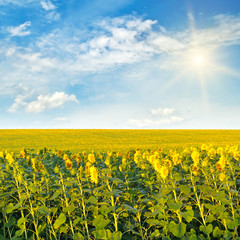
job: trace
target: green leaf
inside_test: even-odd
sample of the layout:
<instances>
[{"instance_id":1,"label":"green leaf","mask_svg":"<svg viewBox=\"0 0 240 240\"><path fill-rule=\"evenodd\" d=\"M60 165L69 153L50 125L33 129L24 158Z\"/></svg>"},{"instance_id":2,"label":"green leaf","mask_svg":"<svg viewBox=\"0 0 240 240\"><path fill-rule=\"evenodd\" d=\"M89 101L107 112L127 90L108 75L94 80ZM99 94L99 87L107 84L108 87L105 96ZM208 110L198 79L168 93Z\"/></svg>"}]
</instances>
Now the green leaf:
<instances>
[{"instance_id":1,"label":"green leaf","mask_svg":"<svg viewBox=\"0 0 240 240\"><path fill-rule=\"evenodd\" d=\"M164 240L170 240L172 239L167 236L165 236L161 239Z\"/></svg>"},{"instance_id":2,"label":"green leaf","mask_svg":"<svg viewBox=\"0 0 240 240\"><path fill-rule=\"evenodd\" d=\"M190 187L185 185L180 185L179 188L181 192L188 196L189 196L189 195L191 191Z\"/></svg>"},{"instance_id":3,"label":"green leaf","mask_svg":"<svg viewBox=\"0 0 240 240\"><path fill-rule=\"evenodd\" d=\"M155 231L151 233L151 237L155 239L160 237L160 233L158 229L155 230Z\"/></svg>"},{"instance_id":4,"label":"green leaf","mask_svg":"<svg viewBox=\"0 0 240 240\"><path fill-rule=\"evenodd\" d=\"M54 229L58 229L64 222L65 224L66 218L66 217L64 213L61 213L57 219L56 220L54 224Z\"/></svg>"},{"instance_id":5,"label":"green leaf","mask_svg":"<svg viewBox=\"0 0 240 240\"><path fill-rule=\"evenodd\" d=\"M210 223L214 221L216 219L214 217L211 213L207 216L206 221L207 222L209 222Z\"/></svg>"},{"instance_id":6,"label":"green leaf","mask_svg":"<svg viewBox=\"0 0 240 240\"><path fill-rule=\"evenodd\" d=\"M77 225L81 220L82 222L82 218L78 217L73 221L74 226L75 225Z\"/></svg>"},{"instance_id":7,"label":"green leaf","mask_svg":"<svg viewBox=\"0 0 240 240\"><path fill-rule=\"evenodd\" d=\"M70 206L64 208L63 211L65 213L69 212L70 214L73 210L74 212L75 206L74 205L70 205Z\"/></svg>"},{"instance_id":8,"label":"green leaf","mask_svg":"<svg viewBox=\"0 0 240 240\"><path fill-rule=\"evenodd\" d=\"M84 236L80 233L75 233L73 236L73 240L84 240Z\"/></svg>"},{"instance_id":9,"label":"green leaf","mask_svg":"<svg viewBox=\"0 0 240 240\"><path fill-rule=\"evenodd\" d=\"M198 239L196 235L197 234L193 234L189 236L188 239L189 240L198 240Z\"/></svg>"},{"instance_id":10,"label":"green leaf","mask_svg":"<svg viewBox=\"0 0 240 240\"><path fill-rule=\"evenodd\" d=\"M0 236L0 240L5 240L5 238L1 233Z\"/></svg>"},{"instance_id":11,"label":"green leaf","mask_svg":"<svg viewBox=\"0 0 240 240\"><path fill-rule=\"evenodd\" d=\"M182 178L182 177L179 173L175 172L173 176L174 180L177 182L181 180Z\"/></svg>"},{"instance_id":12,"label":"green leaf","mask_svg":"<svg viewBox=\"0 0 240 240\"><path fill-rule=\"evenodd\" d=\"M147 221L146 221L150 226L154 226L159 224L161 222L157 219L147 219Z\"/></svg>"},{"instance_id":13,"label":"green leaf","mask_svg":"<svg viewBox=\"0 0 240 240\"><path fill-rule=\"evenodd\" d=\"M225 230L223 236L224 239L228 240L233 239L233 232L231 232L227 230Z\"/></svg>"},{"instance_id":14,"label":"green leaf","mask_svg":"<svg viewBox=\"0 0 240 240\"><path fill-rule=\"evenodd\" d=\"M97 229L104 229L110 221L109 219L105 220L103 216L104 215L99 215L93 220L93 224L96 228Z\"/></svg>"},{"instance_id":15,"label":"green leaf","mask_svg":"<svg viewBox=\"0 0 240 240\"><path fill-rule=\"evenodd\" d=\"M4 227L7 227L8 228L14 225L16 221L17 220L13 217L11 217L9 221L5 223L4 222Z\"/></svg>"},{"instance_id":16,"label":"green leaf","mask_svg":"<svg viewBox=\"0 0 240 240\"><path fill-rule=\"evenodd\" d=\"M226 226L227 224L228 229L234 230L235 228L236 226L237 228L238 222L237 220L233 221L231 219L227 219L226 222Z\"/></svg>"},{"instance_id":17,"label":"green leaf","mask_svg":"<svg viewBox=\"0 0 240 240\"><path fill-rule=\"evenodd\" d=\"M203 185L199 186L199 188L202 194L210 195L212 191L212 188L209 186L208 186Z\"/></svg>"},{"instance_id":18,"label":"green leaf","mask_svg":"<svg viewBox=\"0 0 240 240\"><path fill-rule=\"evenodd\" d=\"M181 215L185 218L188 223L190 223L194 217L194 211L193 210L189 210L185 212L182 212Z\"/></svg>"},{"instance_id":19,"label":"green leaf","mask_svg":"<svg viewBox=\"0 0 240 240\"><path fill-rule=\"evenodd\" d=\"M201 225L199 229L201 229L199 230L203 232L207 235L208 235L212 232L213 228L212 224L207 225L209 226L205 226Z\"/></svg>"},{"instance_id":20,"label":"green leaf","mask_svg":"<svg viewBox=\"0 0 240 240\"><path fill-rule=\"evenodd\" d=\"M218 215L218 219L223 219L221 220L225 219L226 220L230 218L229 214L227 213L229 212L221 212L219 216Z\"/></svg>"},{"instance_id":21,"label":"green leaf","mask_svg":"<svg viewBox=\"0 0 240 240\"><path fill-rule=\"evenodd\" d=\"M88 201L93 204L96 204L98 201L96 197L92 196L91 195Z\"/></svg>"},{"instance_id":22,"label":"green leaf","mask_svg":"<svg viewBox=\"0 0 240 240\"><path fill-rule=\"evenodd\" d=\"M113 178L112 180L114 184L118 184L123 182L121 179L117 178Z\"/></svg>"},{"instance_id":23,"label":"green leaf","mask_svg":"<svg viewBox=\"0 0 240 240\"><path fill-rule=\"evenodd\" d=\"M27 187L31 190L30 191L34 193L37 192L37 188L36 187L32 185L32 186Z\"/></svg>"},{"instance_id":24,"label":"green leaf","mask_svg":"<svg viewBox=\"0 0 240 240\"><path fill-rule=\"evenodd\" d=\"M21 202L22 200L22 202L29 197L28 196L27 194L26 194L21 194L19 198Z\"/></svg>"},{"instance_id":25,"label":"green leaf","mask_svg":"<svg viewBox=\"0 0 240 240\"><path fill-rule=\"evenodd\" d=\"M222 236L223 232L222 230L221 230L216 226L213 231L213 237L218 238L220 238Z\"/></svg>"},{"instance_id":26,"label":"green leaf","mask_svg":"<svg viewBox=\"0 0 240 240\"><path fill-rule=\"evenodd\" d=\"M18 230L15 232L15 236L13 237L19 237L23 234L24 230Z\"/></svg>"},{"instance_id":27,"label":"green leaf","mask_svg":"<svg viewBox=\"0 0 240 240\"><path fill-rule=\"evenodd\" d=\"M20 227L23 223L27 222L27 219L26 219L24 217L20 218L17 222L17 226Z\"/></svg>"},{"instance_id":28,"label":"green leaf","mask_svg":"<svg viewBox=\"0 0 240 240\"><path fill-rule=\"evenodd\" d=\"M107 233L107 240L121 240L122 238L122 232L119 231L117 232L112 233L108 228Z\"/></svg>"},{"instance_id":29,"label":"green leaf","mask_svg":"<svg viewBox=\"0 0 240 240\"><path fill-rule=\"evenodd\" d=\"M100 211L102 215L107 216L107 214L113 210L113 209L112 205L111 207L109 207L105 205L104 205L100 207L99 210Z\"/></svg>"},{"instance_id":30,"label":"green leaf","mask_svg":"<svg viewBox=\"0 0 240 240\"><path fill-rule=\"evenodd\" d=\"M40 212L41 213L49 216L51 212L50 209L49 210L46 206L42 206L38 208L38 212Z\"/></svg>"},{"instance_id":31,"label":"green leaf","mask_svg":"<svg viewBox=\"0 0 240 240\"><path fill-rule=\"evenodd\" d=\"M204 207L212 211L213 209L214 211L215 206L211 204L207 203L206 204L205 202Z\"/></svg>"},{"instance_id":32,"label":"green leaf","mask_svg":"<svg viewBox=\"0 0 240 240\"><path fill-rule=\"evenodd\" d=\"M112 233L112 240L121 240L122 238L122 232L118 231L119 232Z\"/></svg>"},{"instance_id":33,"label":"green leaf","mask_svg":"<svg viewBox=\"0 0 240 240\"><path fill-rule=\"evenodd\" d=\"M64 225L66 226L61 226L60 229L60 233L67 233L68 231L68 225Z\"/></svg>"},{"instance_id":34,"label":"green leaf","mask_svg":"<svg viewBox=\"0 0 240 240\"><path fill-rule=\"evenodd\" d=\"M105 229L97 229L97 230L93 232L97 240L98 239L106 239L107 234Z\"/></svg>"},{"instance_id":35,"label":"green leaf","mask_svg":"<svg viewBox=\"0 0 240 240\"><path fill-rule=\"evenodd\" d=\"M42 223L44 224L38 226L38 232L41 233L46 227L46 223Z\"/></svg>"},{"instance_id":36,"label":"green leaf","mask_svg":"<svg viewBox=\"0 0 240 240\"><path fill-rule=\"evenodd\" d=\"M214 208L212 210L213 214L219 214L224 212L225 210L225 209L224 205L214 205Z\"/></svg>"},{"instance_id":37,"label":"green leaf","mask_svg":"<svg viewBox=\"0 0 240 240\"><path fill-rule=\"evenodd\" d=\"M14 209L14 207L12 203L10 203L6 206L5 211L7 214L12 213L12 212Z\"/></svg>"},{"instance_id":38,"label":"green leaf","mask_svg":"<svg viewBox=\"0 0 240 240\"><path fill-rule=\"evenodd\" d=\"M217 192L214 192L216 193L212 194L215 199L224 203L226 199L226 195L225 192L221 191Z\"/></svg>"},{"instance_id":39,"label":"green leaf","mask_svg":"<svg viewBox=\"0 0 240 240\"><path fill-rule=\"evenodd\" d=\"M57 191L55 191L54 195L49 199L52 200L53 200L57 198L61 193L60 189L59 191L58 189Z\"/></svg>"},{"instance_id":40,"label":"green leaf","mask_svg":"<svg viewBox=\"0 0 240 240\"><path fill-rule=\"evenodd\" d=\"M180 238L183 237L184 233L185 235L186 229L186 224L185 224L182 222L178 224L174 223L176 222L171 221L169 225L169 229L171 233L175 236Z\"/></svg>"},{"instance_id":41,"label":"green leaf","mask_svg":"<svg viewBox=\"0 0 240 240\"><path fill-rule=\"evenodd\" d=\"M124 206L126 210L134 212L139 212L140 210L132 207L127 204L123 204L123 206Z\"/></svg>"},{"instance_id":42,"label":"green leaf","mask_svg":"<svg viewBox=\"0 0 240 240\"><path fill-rule=\"evenodd\" d=\"M169 208L175 211L179 210L182 206L182 202L176 202L172 200L168 200L167 204Z\"/></svg>"}]
</instances>

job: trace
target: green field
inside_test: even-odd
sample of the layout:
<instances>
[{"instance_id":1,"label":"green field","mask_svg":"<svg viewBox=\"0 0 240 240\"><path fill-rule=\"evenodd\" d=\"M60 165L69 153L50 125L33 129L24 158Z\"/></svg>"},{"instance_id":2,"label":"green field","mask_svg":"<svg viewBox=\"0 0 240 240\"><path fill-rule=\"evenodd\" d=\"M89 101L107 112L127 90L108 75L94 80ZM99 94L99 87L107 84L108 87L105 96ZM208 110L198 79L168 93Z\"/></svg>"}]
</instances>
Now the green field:
<instances>
[{"instance_id":1,"label":"green field","mask_svg":"<svg viewBox=\"0 0 240 240\"><path fill-rule=\"evenodd\" d=\"M110 149L103 151L83 151L76 154L70 151L58 151L42 147L39 151L23 150L16 152L0 151L0 240L10 239L15 240L120 240L153 240L162 239L166 240L179 239L183 240L240 239L240 168L239 164L240 154L238 145L222 147L203 144L199 147L190 146L182 150L178 149L156 149L117 151L112 153Z\"/></svg>"},{"instance_id":2,"label":"green field","mask_svg":"<svg viewBox=\"0 0 240 240\"><path fill-rule=\"evenodd\" d=\"M24 240L28 239L39 240L93 240L132 240L179 239L183 240L226 239L240 239L240 150L238 145L240 141L240 130L234 130L0 130L0 239Z\"/></svg>"},{"instance_id":3,"label":"green field","mask_svg":"<svg viewBox=\"0 0 240 240\"><path fill-rule=\"evenodd\" d=\"M73 130L75 129L67 130L63 129L59 130L35 130L30 129L26 130L0 130L0 149L5 150L18 151L22 149L23 147L31 149L39 149L43 147L66 150L70 150L74 152L85 150L123 150L141 148L148 148L155 149L159 147L166 148L166 149L183 147L193 145L199 146L203 143L221 146L230 145L235 145L240 143L240 130Z\"/></svg>"}]
</instances>

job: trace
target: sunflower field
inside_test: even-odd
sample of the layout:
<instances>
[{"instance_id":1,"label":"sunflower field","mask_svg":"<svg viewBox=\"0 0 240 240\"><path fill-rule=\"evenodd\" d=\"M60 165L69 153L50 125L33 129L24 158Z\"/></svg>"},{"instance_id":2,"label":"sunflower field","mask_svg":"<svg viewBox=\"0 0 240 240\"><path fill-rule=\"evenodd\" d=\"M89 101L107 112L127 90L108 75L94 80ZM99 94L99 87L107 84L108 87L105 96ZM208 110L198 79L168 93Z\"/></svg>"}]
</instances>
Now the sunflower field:
<instances>
[{"instance_id":1,"label":"sunflower field","mask_svg":"<svg viewBox=\"0 0 240 240\"><path fill-rule=\"evenodd\" d=\"M46 148L38 150L24 149L19 152L0 151L0 239L35 239L40 240L59 239L101 239L105 240L136 239L187 239L240 239L240 207L239 203L240 173L240 150L237 145L221 147L203 144L199 147L188 147L181 149L135 149L124 151L82 151L77 153Z\"/></svg>"}]
</instances>

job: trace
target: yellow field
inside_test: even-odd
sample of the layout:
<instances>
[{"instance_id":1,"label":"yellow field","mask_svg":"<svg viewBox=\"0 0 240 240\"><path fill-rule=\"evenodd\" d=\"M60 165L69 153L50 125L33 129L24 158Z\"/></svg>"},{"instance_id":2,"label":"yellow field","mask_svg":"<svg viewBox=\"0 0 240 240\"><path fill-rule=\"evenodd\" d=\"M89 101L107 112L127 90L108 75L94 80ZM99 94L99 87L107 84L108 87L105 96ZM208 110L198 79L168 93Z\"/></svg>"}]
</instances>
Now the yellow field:
<instances>
[{"instance_id":1,"label":"yellow field","mask_svg":"<svg viewBox=\"0 0 240 240\"><path fill-rule=\"evenodd\" d=\"M110 240L125 240L180 239L184 240L193 239L240 239L240 166L239 131L194 130L16 130L0 130L1 137L0 150L0 239L15 239L56 240L60 239L87 240L95 239Z\"/></svg>"},{"instance_id":2,"label":"yellow field","mask_svg":"<svg viewBox=\"0 0 240 240\"><path fill-rule=\"evenodd\" d=\"M68 130L64 129L58 130L29 130L0 130L0 149L3 150L19 151L24 147L30 149L40 149L44 147L56 149L67 150L74 152L85 150L106 150L110 151L115 150L122 150L139 148L144 149L149 148L154 149L161 147L166 149L175 148L180 148L191 145L199 146L203 143L221 146L230 145L235 145L240 143L240 130L73 130L75 129Z\"/></svg>"}]
</instances>

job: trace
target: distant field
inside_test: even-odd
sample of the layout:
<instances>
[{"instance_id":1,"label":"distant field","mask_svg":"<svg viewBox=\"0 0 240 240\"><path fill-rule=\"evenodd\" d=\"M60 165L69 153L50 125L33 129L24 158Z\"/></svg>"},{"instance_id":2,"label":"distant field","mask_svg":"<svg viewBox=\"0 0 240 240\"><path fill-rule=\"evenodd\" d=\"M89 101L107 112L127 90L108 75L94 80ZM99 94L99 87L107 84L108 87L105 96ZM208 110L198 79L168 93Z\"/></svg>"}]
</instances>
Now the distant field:
<instances>
[{"instance_id":1,"label":"distant field","mask_svg":"<svg viewBox=\"0 0 240 240\"><path fill-rule=\"evenodd\" d=\"M159 147L168 149L173 148L179 148L191 145L198 146L203 143L221 146L240 144L240 130L72 130L74 129L68 130L63 129L59 130L33 130L0 130L0 150L20 151L23 147L31 149L39 149L44 147L65 150L69 150L73 152L76 152L84 150L119 150L134 149L139 148L144 149L148 148L155 149Z\"/></svg>"}]
</instances>

